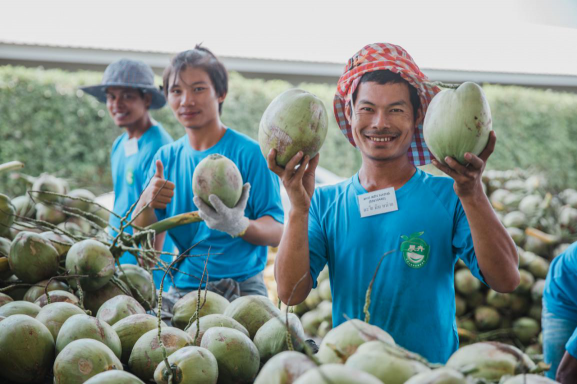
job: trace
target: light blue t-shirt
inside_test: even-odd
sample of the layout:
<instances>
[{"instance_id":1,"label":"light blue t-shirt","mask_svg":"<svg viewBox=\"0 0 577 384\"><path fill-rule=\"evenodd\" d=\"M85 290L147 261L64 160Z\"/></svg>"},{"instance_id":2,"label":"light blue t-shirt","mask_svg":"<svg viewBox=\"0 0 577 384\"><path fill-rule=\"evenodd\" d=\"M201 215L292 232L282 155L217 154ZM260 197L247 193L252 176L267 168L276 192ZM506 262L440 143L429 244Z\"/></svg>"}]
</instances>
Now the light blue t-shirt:
<instances>
[{"instance_id":1,"label":"light blue t-shirt","mask_svg":"<svg viewBox=\"0 0 577 384\"><path fill-rule=\"evenodd\" d=\"M111 164L115 198L113 212L124 217L130 208L138 199L146 186L147 174L154 156L159 148L174 141L171 137L158 123L146 131L137 141L137 151L133 148L127 147L128 136L126 132L117 138L113 144L111 156ZM120 257L120 264L137 264L136 258L131 254L127 252ZM163 249L167 252L174 252L174 242L166 235ZM111 214L109 221L110 226L114 228L120 228L120 219ZM163 275L163 271L153 271L153 277L158 289ZM167 262L172 262L172 257L168 255L162 255L161 259ZM169 279L165 279L165 291L171 285ZM132 227L125 229L125 233L133 233ZM110 234L115 237L118 233L111 229Z\"/></svg>"},{"instance_id":2,"label":"light blue t-shirt","mask_svg":"<svg viewBox=\"0 0 577 384\"><path fill-rule=\"evenodd\" d=\"M566 344L565 348L568 353L574 358L577 359L577 329L576 329Z\"/></svg>"},{"instance_id":3,"label":"light blue t-shirt","mask_svg":"<svg viewBox=\"0 0 577 384\"><path fill-rule=\"evenodd\" d=\"M149 171L148 178L152 178L156 171L155 161L160 158L164 167L164 177L175 184L174 196L165 210L154 210L159 221L179 214L198 210L193 201L192 178L194 170L200 161L212 154L221 154L236 164L244 181L251 184L250 194L245 212L245 216L252 220L268 216L281 223L284 219L280 195L280 182L277 176L270 171L257 143L247 136L228 128L224 135L216 145L202 152L192 149L186 135L173 143L160 149L156 155ZM172 237L181 254L187 252L191 256L184 259L177 267L185 273L174 273L174 284L178 289L189 290L197 288L204 269L205 260L209 254L207 270L210 281L226 278L231 278L240 282L253 276L264 270L267 258L267 247L254 245L240 238L232 238L229 234L208 228L205 223L201 222L177 227L168 231Z\"/></svg>"},{"instance_id":4,"label":"light blue t-shirt","mask_svg":"<svg viewBox=\"0 0 577 384\"><path fill-rule=\"evenodd\" d=\"M543 296L543 304L548 311L559 317L576 322L577 322L577 241L570 246L561 254L552 260L546 280Z\"/></svg>"},{"instance_id":5,"label":"light blue t-shirt","mask_svg":"<svg viewBox=\"0 0 577 384\"><path fill-rule=\"evenodd\" d=\"M342 183L317 189L312 200L309 219L309 237L311 272L315 286L318 274L328 262L333 302L333 327L346 321L345 314L350 318L365 319L363 311L366 292L381 258L387 251L394 251L385 257L378 271L372 290L370 310L370 322L391 334L398 345L420 354L432 362L443 364L458 347L458 339L455 315L454 267L459 257L467 264L474 275L484 282L478 266L468 222L461 204L453 189L453 180L445 177L435 177L418 169L411 179L396 192L397 211L361 218L358 197L367 192L360 183L357 174Z\"/></svg>"}]
</instances>

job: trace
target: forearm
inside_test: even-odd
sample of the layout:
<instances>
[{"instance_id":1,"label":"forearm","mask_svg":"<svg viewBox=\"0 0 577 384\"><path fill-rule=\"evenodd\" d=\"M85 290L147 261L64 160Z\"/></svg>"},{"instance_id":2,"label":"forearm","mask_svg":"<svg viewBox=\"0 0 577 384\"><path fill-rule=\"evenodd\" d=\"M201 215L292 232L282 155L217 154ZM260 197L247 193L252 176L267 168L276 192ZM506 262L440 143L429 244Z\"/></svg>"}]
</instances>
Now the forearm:
<instances>
[{"instance_id":1,"label":"forearm","mask_svg":"<svg viewBox=\"0 0 577 384\"><path fill-rule=\"evenodd\" d=\"M573 384L577 382L577 359L570 355L569 353L565 352L564 356L558 368L556 375L556 381L562 384Z\"/></svg>"},{"instance_id":2,"label":"forearm","mask_svg":"<svg viewBox=\"0 0 577 384\"><path fill-rule=\"evenodd\" d=\"M283 229L283 225L275 220L270 216L264 216L256 220L249 220L249 226L242 237L243 240L255 245L275 247L279 245L282 235Z\"/></svg>"},{"instance_id":3,"label":"forearm","mask_svg":"<svg viewBox=\"0 0 577 384\"><path fill-rule=\"evenodd\" d=\"M146 206L145 202L141 199L133 211L132 217L135 221L133 223L137 226L142 227L146 227L157 222L158 220L155 213L153 208L149 207L145 208L141 213L142 208Z\"/></svg>"},{"instance_id":4,"label":"forearm","mask_svg":"<svg viewBox=\"0 0 577 384\"><path fill-rule=\"evenodd\" d=\"M295 212L291 210L289 214L289 219L281 240L275 262L275 276L279 298L286 304L295 305L300 303L305 300L313 286L313 282L310 273L309 243L308 240L308 214Z\"/></svg>"},{"instance_id":5,"label":"forearm","mask_svg":"<svg viewBox=\"0 0 577 384\"><path fill-rule=\"evenodd\" d=\"M519 285L518 256L515 244L493 210L485 194L481 194L477 199L461 199L470 227L475 251L480 269L488 285L494 290L500 292L511 292Z\"/></svg>"}]
</instances>

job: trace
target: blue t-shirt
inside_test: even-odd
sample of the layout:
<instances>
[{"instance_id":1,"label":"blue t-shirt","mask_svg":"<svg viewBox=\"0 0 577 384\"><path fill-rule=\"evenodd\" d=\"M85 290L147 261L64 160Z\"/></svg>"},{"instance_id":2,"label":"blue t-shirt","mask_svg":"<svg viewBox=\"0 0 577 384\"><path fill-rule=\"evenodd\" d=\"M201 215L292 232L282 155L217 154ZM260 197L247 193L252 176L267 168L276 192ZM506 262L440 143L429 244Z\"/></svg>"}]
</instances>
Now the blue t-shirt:
<instances>
[{"instance_id":1,"label":"blue t-shirt","mask_svg":"<svg viewBox=\"0 0 577 384\"><path fill-rule=\"evenodd\" d=\"M566 350L572 357L577 359L577 329L576 329L566 344L565 348Z\"/></svg>"},{"instance_id":2,"label":"blue t-shirt","mask_svg":"<svg viewBox=\"0 0 577 384\"><path fill-rule=\"evenodd\" d=\"M197 151L192 148L186 135L173 143L160 149L150 167L148 178L152 178L156 171L155 161L160 158L164 167L164 177L175 184L174 195L170 204L164 210L154 210L159 221L179 214L198 210L193 201L192 178L194 170L200 161L212 154L221 154L236 164L244 181L251 184L250 194L245 212L245 216L252 220L268 215L280 223L284 220L280 194L280 182L277 176L269 170L257 143L247 136L228 128L224 135L216 145L204 151ZM177 227L168 231L181 254L193 247L188 253L191 257L185 258L177 267L185 273L174 273L174 284L178 289L189 290L197 288L204 269L205 260L209 254L207 270L210 281L226 278L243 281L264 270L267 258L267 247L254 245L240 238L232 238L229 234L208 228L205 223L201 222Z\"/></svg>"},{"instance_id":3,"label":"blue t-shirt","mask_svg":"<svg viewBox=\"0 0 577 384\"><path fill-rule=\"evenodd\" d=\"M385 257L377 273L371 294L370 323L383 329L392 335L396 343L436 363L445 363L459 345L455 317L454 267L459 257L465 262L475 276L484 282L478 266L468 222L460 201L454 192L452 178L435 177L418 169L411 179L396 192L397 211L361 218L358 197L368 191L360 184L358 174L341 183L316 189L311 204L309 222L310 269L315 286L318 274L328 262L333 302L333 327L346 321L345 316L365 320L363 310L366 292L381 258L387 251L394 251Z\"/></svg>"},{"instance_id":4,"label":"blue t-shirt","mask_svg":"<svg viewBox=\"0 0 577 384\"><path fill-rule=\"evenodd\" d=\"M113 212L124 217L130 208L138 199L146 186L147 174L154 156L159 148L173 141L172 137L158 123L146 131L137 141L137 150L129 149L129 154L125 150L129 138L126 132L117 138L113 144L111 156L111 164L115 198ZM120 258L120 264L137 264L136 257L126 251ZM166 236L163 250L167 252L174 252L174 244L170 238ZM157 288L159 288L163 273L161 270L152 272ZM120 219L111 214L109 221L110 226L118 229L120 225ZM161 259L167 262L172 262L172 257L168 255L162 255ZM165 291L170 286L169 279L165 279ZM133 233L132 227L124 229L126 233ZM118 233L111 229L110 234L115 237Z\"/></svg>"},{"instance_id":5,"label":"blue t-shirt","mask_svg":"<svg viewBox=\"0 0 577 384\"><path fill-rule=\"evenodd\" d=\"M560 255L553 259L550 266L545 285L543 296L543 304L548 311L559 317L576 322L577 322L577 241L570 246Z\"/></svg>"}]
</instances>

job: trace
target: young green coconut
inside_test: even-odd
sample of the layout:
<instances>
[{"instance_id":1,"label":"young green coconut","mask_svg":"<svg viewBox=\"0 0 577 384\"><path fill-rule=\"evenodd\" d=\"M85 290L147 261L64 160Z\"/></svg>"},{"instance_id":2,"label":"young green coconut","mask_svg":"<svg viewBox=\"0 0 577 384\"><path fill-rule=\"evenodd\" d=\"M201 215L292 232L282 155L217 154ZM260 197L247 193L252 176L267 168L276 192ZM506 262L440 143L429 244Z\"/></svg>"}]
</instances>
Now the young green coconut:
<instances>
[{"instance_id":1,"label":"young green coconut","mask_svg":"<svg viewBox=\"0 0 577 384\"><path fill-rule=\"evenodd\" d=\"M127 365L133 348L137 341L147 332L157 329L158 325L158 319L154 316L147 314L136 314L127 317L115 323L112 327L119 337L121 341L122 350L121 361ZM166 323L161 322L161 327L167 327Z\"/></svg>"},{"instance_id":2,"label":"young green coconut","mask_svg":"<svg viewBox=\"0 0 577 384\"><path fill-rule=\"evenodd\" d=\"M442 367L431 371L422 372L412 377L404 383L407 384L471 384L462 373L456 370L446 367Z\"/></svg>"},{"instance_id":3,"label":"young green coconut","mask_svg":"<svg viewBox=\"0 0 577 384\"><path fill-rule=\"evenodd\" d=\"M114 263L114 259L108 247L98 241L92 239L88 239L79 242L73 245L68 252L66 260L66 268L70 275L86 275L89 277L83 277L79 279L83 290L90 291L95 291L101 288L109 282L115 272ZM71 285L76 289L76 282L71 279Z\"/></svg>"},{"instance_id":4,"label":"young green coconut","mask_svg":"<svg viewBox=\"0 0 577 384\"><path fill-rule=\"evenodd\" d=\"M224 312L224 315L233 318L246 328L249 333L251 339L253 339L259 328L272 318L281 316L281 312L267 297L255 295L241 296L235 300L228 306Z\"/></svg>"},{"instance_id":5,"label":"young green coconut","mask_svg":"<svg viewBox=\"0 0 577 384\"><path fill-rule=\"evenodd\" d=\"M0 194L0 236L3 236L9 233L9 230L13 223L15 218L16 210L14 206L8 197L4 194Z\"/></svg>"},{"instance_id":6,"label":"young green coconut","mask_svg":"<svg viewBox=\"0 0 577 384\"><path fill-rule=\"evenodd\" d=\"M23 315L13 315L0 322L0 378L10 381L21 383L43 383L46 376L49 372L54 360L54 340L50 332L41 322L29 316Z\"/></svg>"},{"instance_id":7,"label":"young green coconut","mask_svg":"<svg viewBox=\"0 0 577 384\"><path fill-rule=\"evenodd\" d=\"M558 384L558 382L543 376L534 374L522 374L509 378L502 382L502 384Z\"/></svg>"},{"instance_id":8,"label":"young green coconut","mask_svg":"<svg viewBox=\"0 0 577 384\"><path fill-rule=\"evenodd\" d=\"M203 159L196 167L193 173L193 177L192 186L194 195L200 197L207 205L212 206L208 198L211 194L218 196L225 205L230 208L236 206L242 194L243 181L242 176L236 165L229 159L219 154L212 154Z\"/></svg>"},{"instance_id":9,"label":"young green coconut","mask_svg":"<svg viewBox=\"0 0 577 384\"><path fill-rule=\"evenodd\" d=\"M309 370L302 375L295 381L292 383L297 384L383 384L383 382L374 376L370 374L342 364L334 364L326 364L314 369Z\"/></svg>"},{"instance_id":10,"label":"young green coconut","mask_svg":"<svg viewBox=\"0 0 577 384\"><path fill-rule=\"evenodd\" d=\"M173 311L172 325L183 330L192 322L196 321L196 316L198 296L198 291L194 291L187 294L181 298L174 304ZM201 318L207 315L216 314L223 314L230 303L226 298L216 293L209 291L202 291L200 297L200 311L198 315Z\"/></svg>"},{"instance_id":11,"label":"young green coconut","mask_svg":"<svg viewBox=\"0 0 577 384\"><path fill-rule=\"evenodd\" d=\"M1 307L6 304L14 301L11 297L5 294L1 293L0 294L0 307Z\"/></svg>"},{"instance_id":12,"label":"young green coconut","mask_svg":"<svg viewBox=\"0 0 577 384\"><path fill-rule=\"evenodd\" d=\"M188 346L180 349L167 358L171 368L167 368L166 364L162 362L158 365L154 373L154 379L157 384L186 384L190 383L201 384L216 384L218 379L219 374L217 361L214 355L207 349L195 346ZM169 383L169 376L173 374L171 383Z\"/></svg>"},{"instance_id":13,"label":"young green coconut","mask_svg":"<svg viewBox=\"0 0 577 384\"><path fill-rule=\"evenodd\" d=\"M48 296L50 299L50 303L61 302L65 302L73 304L78 305L80 301L78 297L68 291L58 290L48 292L48 295L44 294L39 297L34 303L35 304L41 307L43 307L49 303Z\"/></svg>"},{"instance_id":14,"label":"young green coconut","mask_svg":"<svg viewBox=\"0 0 577 384\"><path fill-rule=\"evenodd\" d=\"M101 288L95 291L84 291L84 304L85 308L89 310L94 314L96 314L101 306L107 301L114 297L120 295L124 295L130 292L129 288L120 280L111 280Z\"/></svg>"},{"instance_id":15,"label":"young green coconut","mask_svg":"<svg viewBox=\"0 0 577 384\"><path fill-rule=\"evenodd\" d=\"M14 239L11 245L9 257L10 268L15 275L24 282L33 284L49 278L57 274L59 263L59 256L57 251L52 245L50 241L38 234L30 232L20 232Z\"/></svg>"},{"instance_id":16,"label":"young green coconut","mask_svg":"<svg viewBox=\"0 0 577 384\"><path fill-rule=\"evenodd\" d=\"M145 383L132 374L124 371L118 370L110 370L98 374L94 376L88 380L83 383L86 384L112 384L110 383L119 384L143 384Z\"/></svg>"},{"instance_id":17,"label":"young green coconut","mask_svg":"<svg viewBox=\"0 0 577 384\"><path fill-rule=\"evenodd\" d=\"M66 320L74 315L80 314L84 314L83 310L74 304L63 302L54 303L48 304L41 309L36 316L36 319L45 325L53 336L54 340L57 340L57 337L62 326Z\"/></svg>"},{"instance_id":18,"label":"young green coconut","mask_svg":"<svg viewBox=\"0 0 577 384\"><path fill-rule=\"evenodd\" d=\"M152 277L145 269L139 266L130 264L121 264L122 271L117 266L117 274L119 279L123 281L126 285L130 287L130 291L132 295L146 310L150 310L149 305L156 306L156 291Z\"/></svg>"},{"instance_id":19,"label":"young green coconut","mask_svg":"<svg viewBox=\"0 0 577 384\"><path fill-rule=\"evenodd\" d=\"M40 312L41 308L37 305L26 301L19 301L15 301L9 302L4 305L0 307L0 316L7 317L18 314L22 315L26 315L34 318Z\"/></svg>"},{"instance_id":20,"label":"young green coconut","mask_svg":"<svg viewBox=\"0 0 577 384\"><path fill-rule=\"evenodd\" d=\"M204 334L208 329L215 327L223 327L235 329L241 332L250 338L249 332L238 322L232 318L221 314L212 314L201 317L198 322L198 327L196 321L192 322L191 326L185 331L195 340L196 337L195 345L200 346L201 341Z\"/></svg>"},{"instance_id":21,"label":"young green coconut","mask_svg":"<svg viewBox=\"0 0 577 384\"><path fill-rule=\"evenodd\" d=\"M138 314L145 314L146 312L144 308L139 304L137 300L130 296L124 295L120 295L110 299L101 305L96 315L97 319L104 321L110 325L113 325L117 322L131 315Z\"/></svg>"},{"instance_id":22,"label":"young green coconut","mask_svg":"<svg viewBox=\"0 0 577 384\"><path fill-rule=\"evenodd\" d=\"M56 279L51 281L49 280L40 281L33 286L29 288L24 297L24 301L34 302L40 297L45 294L45 289L48 284L47 292L49 292L58 290L63 291L68 291L68 285L64 282Z\"/></svg>"},{"instance_id":23,"label":"young green coconut","mask_svg":"<svg viewBox=\"0 0 577 384\"><path fill-rule=\"evenodd\" d=\"M70 384L85 383L89 379L103 372L111 370L123 370L122 364L113 351L107 346L101 342L91 339L80 339L72 342L65 347L58 355L53 365L54 375L54 384Z\"/></svg>"},{"instance_id":24,"label":"young green coconut","mask_svg":"<svg viewBox=\"0 0 577 384\"><path fill-rule=\"evenodd\" d=\"M297 315L290 313L288 315L288 331L285 322L285 316L270 319L258 330L254 338L254 342L259 352L261 362L264 363L274 356L283 351L289 350L289 346L287 343L287 332L290 332L290 338L293 350L301 352L304 348L305 335L302 325Z\"/></svg>"},{"instance_id":25,"label":"young green coconut","mask_svg":"<svg viewBox=\"0 0 577 384\"><path fill-rule=\"evenodd\" d=\"M309 370L317 368L317 366L309 357L302 353L294 351L284 351L274 356L269 360L265 364L260 371L254 383L255 384L292 384L296 379Z\"/></svg>"},{"instance_id":26,"label":"young green coconut","mask_svg":"<svg viewBox=\"0 0 577 384\"><path fill-rule=\"evenodd\" d=\"M209 350L215 357L218 363L218 380L219 384L244 384L252 383L256 377L260 366L260 360L258 350L252 341L243 333L234 329L222 327L214 327L207 330L204 335L201 342L201 347Z\"/></svg>"},{"instance_id":27,"label":"young green coconut","mask_svg":"<svg viewBox=\"0 0 577 384\"><path fill-rule=\"evenodd\" d=\"M79 314L69 317L63 324L56 340L56 354L59 355L64 348L75 340L84 339L92 339L100 342L106 345L120 359L122 349L120 339L112 327L105 322L91 316L84 314Z\"/></svg>"}]
</instances>

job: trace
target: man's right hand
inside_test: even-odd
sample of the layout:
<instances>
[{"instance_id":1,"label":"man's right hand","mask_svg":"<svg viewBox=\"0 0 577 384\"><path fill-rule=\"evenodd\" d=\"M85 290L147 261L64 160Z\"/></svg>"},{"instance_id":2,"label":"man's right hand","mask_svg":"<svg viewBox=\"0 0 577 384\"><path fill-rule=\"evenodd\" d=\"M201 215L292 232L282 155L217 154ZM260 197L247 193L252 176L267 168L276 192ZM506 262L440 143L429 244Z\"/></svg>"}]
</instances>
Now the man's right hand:
<instances>
[{"instance_id":1,"label":"man's right hand","mask_svg":"<svg viewBox=\"0 0 577 384\"><path fill-rule=\"evenodd\" d=\"M272 149L267 156L267 162L269 169L280 177L287 192L291 205L291 210L301 210L305 215L309 211L312 196L314 192L315 184L315 171L319 161L319 153L314 158L310 159L308 155L304 155L300 150L283 168L276 163L276 149Z\"/></svg>"},{"instance_id":2,"label":"man's right hand","mask_svg":"<svg viewBox=\"0 0 577 384\"><path fill-rule=\"evenodd\" d=\"M161 160L156 160L156 172L143 194L143 199L145 204L149 204L149 207L156 209L165 209L172 199L174 192L175 184L169 181L164 178L163 165Z\"/></svg>"}]
</instances>

